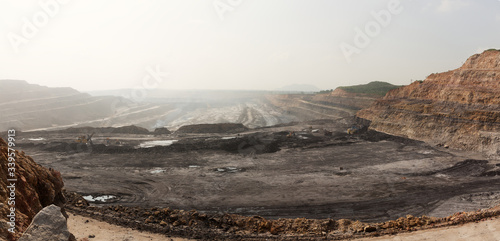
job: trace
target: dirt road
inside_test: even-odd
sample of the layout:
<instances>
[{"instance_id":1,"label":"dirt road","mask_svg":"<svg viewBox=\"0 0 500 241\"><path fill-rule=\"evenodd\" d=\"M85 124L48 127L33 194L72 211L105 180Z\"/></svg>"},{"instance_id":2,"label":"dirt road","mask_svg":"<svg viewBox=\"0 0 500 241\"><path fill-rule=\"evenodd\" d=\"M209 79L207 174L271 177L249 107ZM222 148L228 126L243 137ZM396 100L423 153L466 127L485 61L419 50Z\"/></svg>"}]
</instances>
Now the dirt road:
<instances>
[{"instance_id":1,"label":"dirt road","mask_svg":"<svg viewBox=\"0 0 500 241\"><path fill-rule=\"evenodd\" d=\"M111 224L94 219L69 213L68 226L69 231L76 237L78 241L86 240L84 239L95 241L166 241L187 241L190 239L185 239L172 237L168 237L164 235L140 231Z\"/></svg>"},{"instance_id":2,"label":"dirt road","mask_svg":"<svg viewBox=\"0 0 500 241\"><path fill-rule=\"evenodd\" d=\"M450 227L425 230L409 233L404 233L392 236L386 236L378 238L371 238L355 239L359 241L434 241L448 240L459 241L500 241L500 218L495 219L489 220L477 223L470 223L459 226Z\"/></svg>"}]
</instances>

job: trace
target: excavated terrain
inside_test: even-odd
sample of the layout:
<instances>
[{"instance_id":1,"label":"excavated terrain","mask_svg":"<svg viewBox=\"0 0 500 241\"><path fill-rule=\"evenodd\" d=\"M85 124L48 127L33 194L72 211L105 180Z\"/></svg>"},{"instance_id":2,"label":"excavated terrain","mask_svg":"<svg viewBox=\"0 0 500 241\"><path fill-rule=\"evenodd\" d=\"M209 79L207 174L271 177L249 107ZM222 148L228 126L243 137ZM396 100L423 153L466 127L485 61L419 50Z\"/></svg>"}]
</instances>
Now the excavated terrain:
<instances>
[{"instance_id":1,"label":"excavated terrain","mask_svg":"<svg viewBox=\"0 0 500 241\"><path fill-rule=\"evenodd\" d=\"M51 132L20 133L17 148L28 153L43 166L61 171L67 190L84 196L92 207L73 209L88 216L104 212L106 220L125 217L129 211L150 219L117 222L134 223L138 229L149 223L157 228L191 226L190 220L178 221L160 215L163 209L195 210L199 214L217 217L215 223L221 230L213 230L204 220L201 225L207 229L198 235L204 232L221 232L225 235L256 235L285 234L290 229L293 234L315 232L314 236L325 236L333 232L343 238L344 232L338 230L340 219L347 219L381 223L408 215L445 217L459 212L490 208L499 203L500 163L478 154L462 152L435 146L362 128L357 134L348 135L345 130L354 124L354 119L348 118L339 120L319 120L254 129L239 133L215 134L198 134L174 133L162 136L118 133L95 133L92 146L76 142L78 135L73 133ZM172 231L172 235L188 235L190 228L185 231ZM359 225L347 236L365 229L365 224ZM282 218L291 218L274 229L270 229ZM142 210L149 210L161 216L148 217ZM308 222L318 225L316 231L310 231ZM224 225L220 224L226 216L231 218ZM247 228L255 224L261 228ZM234 226L246 228L230 228Z\"/></svg>"},{"instance_id":2,"label":"excavated terrain","mask_svg":"<svg viewBox=\"0 0 500 241\"><path fill-rule=\"evenodd\" d=\"M339 91L338 89L330 94L302 95L298 94L278 95L267 95L266 98L269 103L284 110L285 113L295 116L299 120L312 120L321 118L330 119L336 119L349 117L353 116L360 107L360 106L367 107L376 99L374 98L366 97L360 97L355 95L351 96L338 95Z\"/></svg>"},{"instance_id":3,"label":"excavated terrain","mask_svg":"<svg viewBox=\"0 0 500 241\"><path fill-rule=\"evenodd\" d=\"M141 230L148 230L174 236L209 239L282 240L348 239L459 224L498 216L500 200L500 160L495 156L498 140L496 118L499 51L488 51L472 57L459 69L445 73L431 75L427 80L391 91L381 101L370 95L352 94L338 89L332 93L313 95L268 95L251 105L211 105L204 108L186 108L165 118L144 120L149 123L168 122L167 128L151 131L137 126L89 128L81 127L55 131L17 132L16 150L28 153L41 165L61 172L69 201L67 207L76 213ZM370 108L358 112L359 119L351 117L359 110L371 104ZM93 133L92 144L84 142ZM354 134L347 134L347 129L356 130Z\"/></svg>"},{"instance_id":4,"label":"excavated terrain","mask_svg":"<svg viewBox=\"0 0 500 241\"><path fill-rule=\"evenodd\" d=\"M421 82L417 81L408 86L389 91L383 99L377 101L369 108L358 112L357 116L372 121L370 128L378 131L419 140L438 145L445 145L455 148L483 152L491 158L497 158L500 151L500 114L499 110L500 104L500 50L489 50L472 56L460 68L442 73L432 74L425 80Z\"/></svg>"}]
</instances>

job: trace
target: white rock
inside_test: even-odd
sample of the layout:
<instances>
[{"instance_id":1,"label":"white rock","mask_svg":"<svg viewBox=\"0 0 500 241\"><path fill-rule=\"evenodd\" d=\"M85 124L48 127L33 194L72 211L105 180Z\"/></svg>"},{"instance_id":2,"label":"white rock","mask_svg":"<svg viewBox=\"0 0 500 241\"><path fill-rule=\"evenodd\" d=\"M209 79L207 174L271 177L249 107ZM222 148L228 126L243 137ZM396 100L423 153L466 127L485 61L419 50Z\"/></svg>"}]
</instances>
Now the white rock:
<instances>
[{"instance_id":1,"label":"white rock","mask_svg":"<svg viewBox=\"0 0 500 241\"><path fill-rule=\"evenodd\" d=\"M66 219L61 212L60 206L51 205L44 208L38 213L35 216L32 222L28 228L22 236L18 241L45 241L49 240L54 241L68 241L73 236L68 230L67 223Z\"/></svg>"}]
</instances>

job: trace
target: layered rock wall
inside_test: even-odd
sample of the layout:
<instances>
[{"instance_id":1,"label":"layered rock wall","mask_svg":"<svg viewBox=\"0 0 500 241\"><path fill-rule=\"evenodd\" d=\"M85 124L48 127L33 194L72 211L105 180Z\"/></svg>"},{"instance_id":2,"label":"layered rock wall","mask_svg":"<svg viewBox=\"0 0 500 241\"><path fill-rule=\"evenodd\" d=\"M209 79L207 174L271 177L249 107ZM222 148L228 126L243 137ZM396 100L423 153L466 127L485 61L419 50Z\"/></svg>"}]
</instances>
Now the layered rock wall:
<instances>
[{"instance_id":1,"label":"layered rock wall","mask_svg":"<svg viewBox=\"0 0 500 241\"><path fill-rule=\"evenodd\" d=\"M436 144L448 145L459 149L479 151L494 156L500 155L500 51L491 50L472 56L459 68L448 72L433 74L427 77L425 81L415 82L410 85L389 91L384 98L375 102L371 107L358 112L357 116L371 121L371 129L395 135L403 136Z\"/></svg>"}]
</instances>

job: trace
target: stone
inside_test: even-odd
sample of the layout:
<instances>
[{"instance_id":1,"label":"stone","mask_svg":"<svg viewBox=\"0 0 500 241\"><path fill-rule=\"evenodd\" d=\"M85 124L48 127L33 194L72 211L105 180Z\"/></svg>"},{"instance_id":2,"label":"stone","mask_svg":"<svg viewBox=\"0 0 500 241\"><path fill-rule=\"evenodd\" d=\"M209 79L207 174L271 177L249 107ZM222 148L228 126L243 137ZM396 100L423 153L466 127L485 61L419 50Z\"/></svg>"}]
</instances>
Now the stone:
<instances>
[{"instance_id":1,"label":"stone","mask_svg":"<svg viewBox=\"0 0 500 241\"><path fill-rule=\"evenodd\" d=\"M72 235L68 230L68 228L66 219L61 212L61 208L54 205L50 205L50 206L43 208L34 218L32 222L28 228L19 240L20 241L45 241L49 240L54 241L67 241L71 240Z\"/></svg>"},{"instance_id":2,"label":"stone","mask_svg":"<svg viewBox=\"0 0 500 241\"><path fill-rule=\"evenodd\" d=\"M127 237L126 235L123 239L123 241L135 241L138 240L133 237L134 236L129 235Z\"/></svg>"},{"instance_id":3,"label":"stone","mask_svg":"<svg viewBox=\"0 0 500 241\"><path fill-rule=\"evenodd\" d=\"M377 230L376 227L372 226L365 226L364 228L364 232L373 232Z\"/></svg>"}]
</instances>

